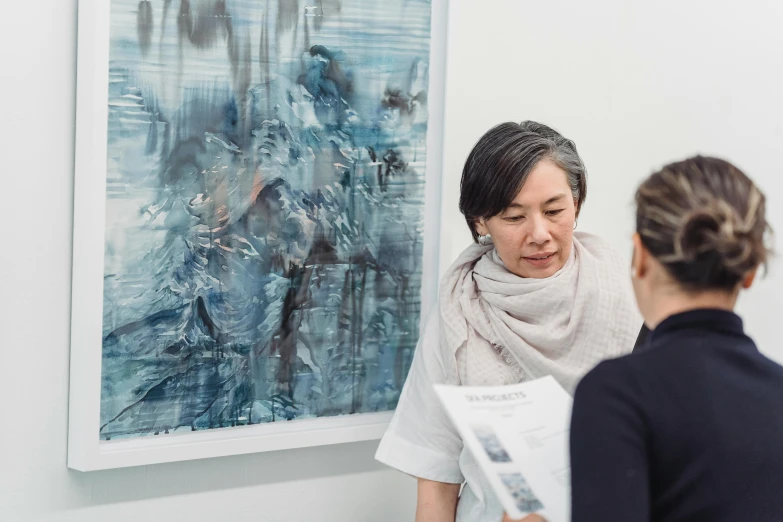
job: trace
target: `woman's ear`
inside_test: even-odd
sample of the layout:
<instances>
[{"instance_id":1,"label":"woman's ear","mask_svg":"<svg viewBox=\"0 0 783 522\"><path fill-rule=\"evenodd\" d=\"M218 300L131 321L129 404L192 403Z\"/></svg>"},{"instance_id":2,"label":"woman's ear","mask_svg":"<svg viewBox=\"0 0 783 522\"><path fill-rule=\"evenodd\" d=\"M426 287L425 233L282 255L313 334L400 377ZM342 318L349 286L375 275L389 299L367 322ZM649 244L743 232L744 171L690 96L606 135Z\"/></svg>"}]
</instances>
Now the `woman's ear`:
<instances>
[{"instance_id":1,"label":"woman's ear","mask_svg":"<svg viewBox=\"0 0 783 522\"><path fill-rule=\"evenodd\" d=\"M743 279L740 286L744 289L749 289L752 285L755 279L757 272L758 268L755 268L746 275Z\"/></svg>"},{"instance_id":2,"label":"woman's ear","mask_svg":"<svg viewBox=\"0 0 783 522\"><path fill-rule=\"evenodd\" d=\"M480 218L475 221L475 228L477 233L482 236L485 235L489 234L489 230L486 226L486 221L484 218Z\"/></svg>"},{"instance_id":3,"label":"woman's ear","mask_svg":"<svg viewBox=\"0 0 783 522\"><path fill-rule=\"evenodd\" d=\"M636 233L632 237L633 245L632 274L633 278L640 278L645 276L648 269L648 262L649 253L642 243L640 235Z\"/></svg>"}]
</instances>

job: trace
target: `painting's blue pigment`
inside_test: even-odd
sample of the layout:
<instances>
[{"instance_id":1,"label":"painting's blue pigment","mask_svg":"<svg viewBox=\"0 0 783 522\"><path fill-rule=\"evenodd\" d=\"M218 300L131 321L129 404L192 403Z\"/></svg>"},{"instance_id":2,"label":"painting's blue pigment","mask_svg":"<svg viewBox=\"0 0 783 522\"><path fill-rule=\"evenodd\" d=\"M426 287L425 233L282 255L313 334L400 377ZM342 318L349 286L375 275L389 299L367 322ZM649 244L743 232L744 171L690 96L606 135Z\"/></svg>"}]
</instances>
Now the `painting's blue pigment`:
<instances>
[{"instance_id":1,"label":"painting's blue pigment","mask_svg":"<svg viewBox=\"0 0 783 522\"><path fill-rule=\"evenodd\" d=\"M410 363L419 327L430 14L429 1L401 0L112 0L101 421L100 438L109 439L394 409Z\"/></svg>"}]
</instances>

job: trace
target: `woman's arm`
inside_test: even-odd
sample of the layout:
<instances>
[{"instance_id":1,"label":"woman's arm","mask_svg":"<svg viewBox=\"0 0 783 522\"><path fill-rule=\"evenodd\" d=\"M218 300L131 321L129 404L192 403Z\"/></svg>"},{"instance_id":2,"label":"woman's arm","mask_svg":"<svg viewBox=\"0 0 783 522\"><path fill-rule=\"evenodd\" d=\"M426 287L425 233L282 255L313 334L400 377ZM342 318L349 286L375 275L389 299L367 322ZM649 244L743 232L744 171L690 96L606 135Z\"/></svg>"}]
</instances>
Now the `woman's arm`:
<instances>
[{"instance_id":1,"label":"woman's arm","mask_svg":"<svg viewBox=\"0 0 783 522\"><path fill-rule=\"evenodd\" d=\"M433 481L419 478L418 481L418 494L416 514L415 522L454 522L456 517L456 510L460 489L460 485Z\"/></svg>"},{"instance_id":2,"label":"woman's arm","mask_svg":"<svg viewBox=\"0 0 783 522\"><path fill-rule=\"evenodd\" d=\"M454 522L457 502L461 484L464 480L459 463L463 447L462 441L435 391L434 385L448 382L439 340L440 320L436 306L426 321L415 352L414 359L393 418L376 454L377 460L418 479L418 500L416 522Z\"/></svg>"},{"instance_id":3,"label":"woman's arm","mask_svg":"<svg viewBox=\"0 0 783 522\"><path fill-rule=\"evenodd\" d=\"M548 522L539 515L535 514L529 515L524 518L520 520L514 520L510 518L508 514L504 514L504 518L503 518L502 522Z\"/></svg>"}]
</instances>

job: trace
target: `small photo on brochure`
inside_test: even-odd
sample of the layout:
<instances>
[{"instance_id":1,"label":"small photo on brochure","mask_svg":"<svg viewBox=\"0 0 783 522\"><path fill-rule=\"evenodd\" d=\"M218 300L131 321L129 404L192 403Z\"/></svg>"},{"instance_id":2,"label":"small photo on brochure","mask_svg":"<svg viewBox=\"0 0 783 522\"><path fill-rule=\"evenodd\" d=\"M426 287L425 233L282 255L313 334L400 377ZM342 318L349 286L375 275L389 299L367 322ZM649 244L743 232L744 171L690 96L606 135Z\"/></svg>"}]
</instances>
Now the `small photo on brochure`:
<instances>
[{"instance_id":1,"label":"small photo on brochure","mask_svg":"<svg viewBox=\"0 0 783 522\"><path fill-rule=\"evenodd\" d=\"M472 425L471 427L484 450L492 462L499 463L507 463L512 461L508 454L497 435L491 427L486 425Z\"/></svg>"},{"instance_id":2,"label":"small photo on brochure","mask_svg":"<svg viewBox=\"0 0 783 522\"><path fill-rule=\"evenodd\" d=\"M518 473L505 473L499 475L503 483L511 495L518 509L523 512L529 513L533 513L540 510L544 507L540 501L535 495L522 475Z\"/></svg>"}]
</instances>

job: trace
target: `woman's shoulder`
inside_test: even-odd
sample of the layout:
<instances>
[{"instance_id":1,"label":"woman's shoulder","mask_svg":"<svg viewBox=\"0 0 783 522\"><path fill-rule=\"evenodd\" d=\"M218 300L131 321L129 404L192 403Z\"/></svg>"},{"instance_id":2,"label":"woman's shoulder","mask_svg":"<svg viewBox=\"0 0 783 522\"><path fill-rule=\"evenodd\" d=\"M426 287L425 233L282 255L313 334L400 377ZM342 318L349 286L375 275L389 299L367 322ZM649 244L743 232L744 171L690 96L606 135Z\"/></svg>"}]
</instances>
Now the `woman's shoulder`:
<instances>
[{"instance_id":1,"label":"woman's shoulder","mask_svg":"<svg viewBox=\"0 0 783 522\"><path fill-rule=\"evenodd\" d=\"M634 397L638 399L648 395L645 391L654 387L654 383L657 379L656 375L671 375L671 364L659 349L654 349L648 344L633 352L601 361L583 376L576 388L575 394L579 393L590 396L607 392L621 392L627 397ZM644 332L647 327L641 327Z\"/></svg>"},{"instance_id":2,"label":"woman's shoulder","mask_svg":"<svg viewBox=\"0 0 783 522\"><path fill-rule=\"evenodd\" d=\"M607 394L619 394L626 395L635 388L634 383L636 379L635 366L631 358L637 358L639 354L629 354L615 358L602 361L584 375L576 387L574 394L574 399L592 400Z\"/></svg>"},{"instance_id":3,"label":"woman's shoulder","mask_svg":"<svg viewBox=\"0 0 783 522\"><path fill-rule=\"evenodd\" d=\"M420 321L420 337L427 338L437 337L439 328L440 314L440 309L439 300L435 300L435 302L430 306L428 310L421 314Z\"/></svg>"},{"instance_id":4,"label":"woman's shoulder","mask_svg":"<svg viewBox=\"0 0 783 522\"><path fill-rule=\"evenodd\" d=\"M589 250L605 251L611 253L616 253L619 251L609 241L598 235L590 232L580 231L574 231L574 238L581 244Z\"/></svg>"},{"instance_id":5,"label":"woman's shoulder","mask_svg":"<svg viewBox=\"0 0 783 522\"><path fill-rule=\"evenodd\" d=\"M613 273L619 276L623 274L629 270L629 263L624 263L625 257L622 252L610 242L598 235L592 233L579 231L581 232L574 232L574 241L580 245L582 251L588 254L610 270Z\"/></svg>"},{"instance_id":6,"label":"woman's shoulder","mask_svg":"<svg viewBox=\"0 0 783 522\"><path fill-rule=\"evenodd\" d=\"M493 245L482 245L472 242L459 253L446 270L440 279L440 286L452 283L455 276L463 270L474 265L482 256L493 249Z\"/></svg>"},{"instance_id":7,"label":"woman's shoulder","mask_svg":"<svg viewBox=\"0 0 783 522\"><path fill-rule=\"evenodd\" d=\"M421 314L419 328L419 337L417 345L417 350L421 350L429 357L435 356L439 361L444 358L442 353L443 349L440 341L441 331L441 318L440 301L436 300L429 308L428 310Z\"/></svg>"}]
</instances>

